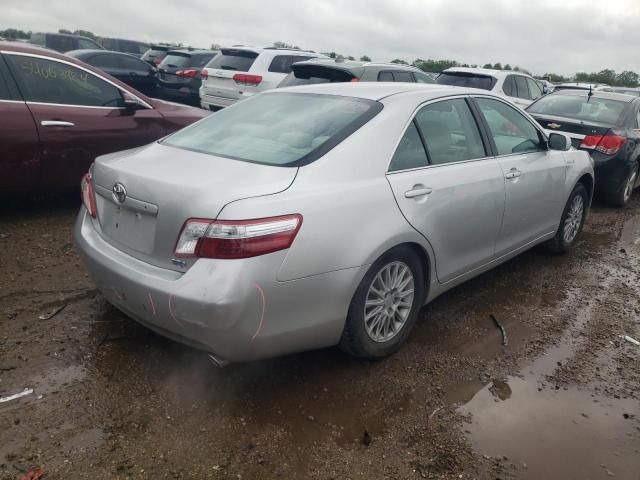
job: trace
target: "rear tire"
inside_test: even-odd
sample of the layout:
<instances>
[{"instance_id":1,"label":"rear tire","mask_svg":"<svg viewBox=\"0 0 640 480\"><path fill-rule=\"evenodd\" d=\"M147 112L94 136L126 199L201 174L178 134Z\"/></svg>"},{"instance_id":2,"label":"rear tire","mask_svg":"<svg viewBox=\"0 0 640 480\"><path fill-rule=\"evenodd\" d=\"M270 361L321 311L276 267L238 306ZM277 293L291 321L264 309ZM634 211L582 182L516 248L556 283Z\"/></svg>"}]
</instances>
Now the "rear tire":
<instances>
[{"instance_id":1,"label":"rear tire","mask_svg":"<svg viewBox=\"0 0 640 480\"><path fill-rule=\"evenodd\" d=\"M623 182L619 192L610 196L608 200L612 204L619 207L622 207L626 205L630 199L634 189L638 174L638 165L637 163L629 173Z\"/></svg>"},{"instance_id":2,"label":"rear tire","mask_svg":"<svg viewBox=\"0 0 640 480\"><path fill-rule=\"evenodd\" d=\"M407 338L416 322L425 298L425 277L424 268L418 255L410 248L401 246L391 250L378 259L368 270L355 293L350 305L343 333L339 345L342 350L356 357L372 359L385 357L395 352Z\"/></svg>"},{"instance_id":3,"label":"rear tire","mask_svg":"<svg viewBox=\"0 0 640 480\"><path fill-rule=\"evenodd\" d=\"M589 196L586 189L583 184L579 183L574 188L566 203L557 232L553 239L549 240L546 245L552 251L556 253L565 253L575 244L585 222L587 213Z\"/></svg>"}]
</instances>

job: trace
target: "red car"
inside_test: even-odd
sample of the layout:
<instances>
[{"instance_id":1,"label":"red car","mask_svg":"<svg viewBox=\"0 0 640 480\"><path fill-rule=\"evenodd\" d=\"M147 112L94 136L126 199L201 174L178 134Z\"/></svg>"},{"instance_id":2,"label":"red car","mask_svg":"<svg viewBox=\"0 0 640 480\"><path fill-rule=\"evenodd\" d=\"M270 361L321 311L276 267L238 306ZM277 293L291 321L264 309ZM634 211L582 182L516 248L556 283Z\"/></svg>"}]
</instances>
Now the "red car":
<instances>
[{"instance_id":1,"label":"red car","mask_svg":"<svg viewBox=\"0 0 640 480\"><path fill-rule=\"evenodd\" d=\"M203 110L149 98L100 70L67 56L41 47L0 41L0 194L58 190L76 186L96 156L148 144L200 119L209 113Z\"/></svg>"}]
</instances>

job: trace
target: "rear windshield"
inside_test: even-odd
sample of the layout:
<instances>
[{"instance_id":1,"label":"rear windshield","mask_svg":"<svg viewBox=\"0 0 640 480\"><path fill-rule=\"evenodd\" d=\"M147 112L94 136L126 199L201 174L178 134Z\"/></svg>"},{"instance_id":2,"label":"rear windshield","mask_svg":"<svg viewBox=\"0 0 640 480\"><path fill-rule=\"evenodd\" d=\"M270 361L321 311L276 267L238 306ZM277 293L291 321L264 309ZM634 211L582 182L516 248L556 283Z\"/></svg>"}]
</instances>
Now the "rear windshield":
<instances>
[{"instance_id":1,"label":"rear windshield","mask_svg":"<svg viewBox=\"0 0 640 480\"><path fill-rule=\"evenodd\" d=\"M292 72L279 84L279 88L290 86L325 83L329 83L350 82L356 76L348 72L338 69L315 66L299 66L294 68Z\"/></svg>"},{"instance_id":2,"label":"rear windshield","mask_svg":"<svg viewBox=\"0 0 640 480\"><path fill-rule=\"evenodd\" d=\"M190 58L190 54L184 54L176 52L169 52L164 58L161 65L167 66L173 68L178 68L186 66L189 62Z\"/></svg>"},{"instance_id":3,"label":"rear windshield","mask_svg":"<svg viewBox=\"0 0 640 480\"><path fill-rule=\"evenodd\" d=\"M282 93L265 94L254 97L211 115L203 120L175 133L162 142L166 145L237 160L276 166L297 166L309 163L320 157L359 128L382 109L382 104L374 101L340 96L309 94Z\"/></svg>"},{"instance_id":4,"label":"rear windshield","mask_svg":"<svg viewBox=\"0 0 640 480\"><path fill-rule=\"evenodd\" d=\"M541 98L527 109L528 113L563 117L612 125L617 124L627 103L615 100L592 97L590 98L586 95L569 95L553 94Z\"/></svg>"},{"instance_id":5,"label":"rear windshield","mask_svg":"<svg viewBox=\"0 0 640 480\"><path fill-rule=\"evenodd\" d=\"M481 75L472 73L460 72L445 72L437 76L436 83L440 84L463 87L483 89L484 90L491 90L496 83L497 79L488 75Z\"/></svg>"},{"instance_id":6,"label":"rear windshield","mask_svg":"<svg viewBox=\"0 0 640 480\"><path fill-rule=\"evenodd\" d=\"M250 69L258 55L258 53L250 51L229 49L222 49L220 54L213 59L207 66L208 68L246 72Z\"/></svg>"}]
</instances>

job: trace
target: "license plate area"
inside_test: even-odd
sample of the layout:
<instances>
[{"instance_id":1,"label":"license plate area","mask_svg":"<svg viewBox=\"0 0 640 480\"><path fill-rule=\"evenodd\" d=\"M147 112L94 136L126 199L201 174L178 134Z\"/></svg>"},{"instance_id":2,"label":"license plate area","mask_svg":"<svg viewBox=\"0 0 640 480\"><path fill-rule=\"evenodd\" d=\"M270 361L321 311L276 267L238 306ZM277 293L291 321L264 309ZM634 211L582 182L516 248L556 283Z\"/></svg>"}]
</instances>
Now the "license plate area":
<instances>
[{"instance_id":1,"label":"license plate area","mask_svg":"<svg viewBox=\"0 0 640 480\"><path fill-rule=\"evenodd\" d=\"M151 254L154 250L155 240L156 219L155 215L129 209L125 207L116 205L112 202L103 200L98 197L98 201L102 200L102 208L99 208L99 217L103 233L117 242L136 251L147 254Z\"/></svg>"}]
</instances>

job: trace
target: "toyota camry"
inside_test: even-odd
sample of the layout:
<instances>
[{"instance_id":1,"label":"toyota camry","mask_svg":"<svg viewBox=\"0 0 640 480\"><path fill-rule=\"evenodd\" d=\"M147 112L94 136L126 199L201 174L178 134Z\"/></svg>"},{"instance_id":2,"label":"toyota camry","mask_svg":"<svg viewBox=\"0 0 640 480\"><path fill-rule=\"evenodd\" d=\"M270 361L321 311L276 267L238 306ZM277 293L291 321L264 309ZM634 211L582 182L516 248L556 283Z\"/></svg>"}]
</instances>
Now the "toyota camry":
<instances>
[{"instance_id":1,"label":"toyota camry","mask_svg":"<svg viewBox=\"0 0 640 480\"><path fill-rule=\"evenodd\" d=\"M391 83L338 83L281 89L261 94L217 113L148 146L98 157L82 183L83 202L74 235L89 273L107 300L132 318L163 335L209 352L219 363L245 361L336 345L358 357L377 358L392 354L408 338L423 305L449 289L543 242L557 252L567 251L577 240L591 201L594 182L592 161L586 152L572 149L570 138L560 133L547 134L530 116L491 92L447 86Z\"/></svg>"}]
</instances>

